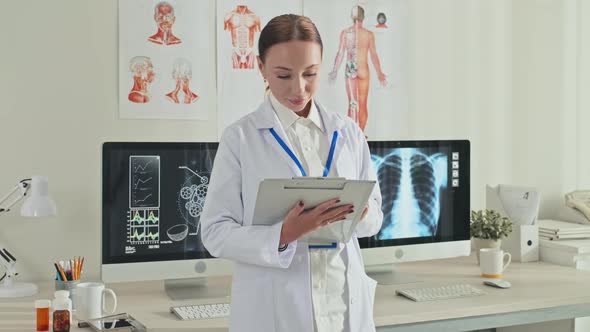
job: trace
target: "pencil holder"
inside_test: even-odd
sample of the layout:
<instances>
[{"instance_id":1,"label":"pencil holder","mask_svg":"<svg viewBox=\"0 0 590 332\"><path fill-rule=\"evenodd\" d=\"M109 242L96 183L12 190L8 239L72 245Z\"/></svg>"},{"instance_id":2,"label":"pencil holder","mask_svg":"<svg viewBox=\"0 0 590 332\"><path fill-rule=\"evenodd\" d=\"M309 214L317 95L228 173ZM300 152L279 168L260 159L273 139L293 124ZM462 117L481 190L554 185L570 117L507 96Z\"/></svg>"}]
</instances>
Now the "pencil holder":
<instances>
[{"instance_id":1,"label":"pencil holder","mask_svg":"<svg viewBox=\"0 0 590 332\"><path fill-rule=\"evenodd\" d=\"M55 280L55 289L56 291L61 290L68 290L70 293L69 297L72 302L72 311L74 311L76 307L76 298L75 293L76 295L77 285L79 284L80 280L67 281Z\"/></svg>"}]
</instances>

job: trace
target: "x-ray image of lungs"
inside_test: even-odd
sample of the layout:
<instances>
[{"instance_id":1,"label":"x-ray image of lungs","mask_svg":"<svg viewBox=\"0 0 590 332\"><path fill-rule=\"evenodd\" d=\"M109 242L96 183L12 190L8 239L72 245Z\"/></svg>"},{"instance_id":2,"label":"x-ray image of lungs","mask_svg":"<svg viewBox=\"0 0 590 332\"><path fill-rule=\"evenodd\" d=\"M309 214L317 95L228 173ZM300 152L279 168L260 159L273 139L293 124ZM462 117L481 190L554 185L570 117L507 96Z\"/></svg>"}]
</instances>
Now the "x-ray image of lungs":
<instances>
[{"instance_id":1,"label":"x-ray image of lungs","mask_svg":"<svg viewBox=\"0 0 590 332\"><path fill-rule=\"evenodd\" d=\"M178 192L178 210L187 224L192 226L195 230L189 234L191 235L198 235L200 228L200 216L203 209L209 181L209 173L202 172L200 174L186 166L179 166L179 168L184 170L189 173Z\"/></svg>"},{"instance_id":2,"label":"x-ray image of lungs","mask_svg":"<svg viewBox=\"0 0 590 332\"><path fill-rule=\"evenodd\" d=\"M415 148L400 148L392 150L387 154L381 156L373 154L372 158L376 169L383 197L382 209L384 214L383 226L376 238L383 240L415 237L434 236L437 232L440 213L440 191L447 187L448 157L442 153L429 154Z\"/></svg>"}]
</instances>

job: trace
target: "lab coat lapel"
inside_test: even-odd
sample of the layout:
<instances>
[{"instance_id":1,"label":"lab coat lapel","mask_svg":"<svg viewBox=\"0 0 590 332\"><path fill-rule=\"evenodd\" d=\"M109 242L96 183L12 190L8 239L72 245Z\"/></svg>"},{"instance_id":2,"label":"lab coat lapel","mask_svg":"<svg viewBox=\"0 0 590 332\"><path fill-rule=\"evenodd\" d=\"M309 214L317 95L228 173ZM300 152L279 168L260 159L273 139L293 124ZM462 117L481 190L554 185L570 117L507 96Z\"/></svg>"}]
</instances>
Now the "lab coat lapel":
<instances>
[{"instance_id":1,"label":"lab coat lapel","mask_svg":"<svg viewBox=\"0 0 590 332\"><path fill-rule=\"evenodd\" d=\"M346 136L341 129L345 126L345 121L335 114L327 112L323 106L316 102L316 106L319 112L323 122L323 124L330 141L332 140L334 131L338 131L338 137L335 148L332 162L329 174L329 176L339 176L339 171L337 166L340 154L344 147L347 140Z\"/></svg>"},{"instance_id":2,"label":"lab coat lapel","mask_svg":"<svg viewBox=\"0 0 590 332\"><path fill-rule=\"evenodd\" d=\"M266 145L270 148L274 156L280 156L280 159L285 162L287 167L291 170L292 176L302 176L301 172L295 163L282 147L269 130L272 128L291 150L294 151L272 107L268 98L266 98L264 103L259 108L255 114L255 118L254 120L257 128L261 133L266 141Z\"/></svg>"}]
</instances>

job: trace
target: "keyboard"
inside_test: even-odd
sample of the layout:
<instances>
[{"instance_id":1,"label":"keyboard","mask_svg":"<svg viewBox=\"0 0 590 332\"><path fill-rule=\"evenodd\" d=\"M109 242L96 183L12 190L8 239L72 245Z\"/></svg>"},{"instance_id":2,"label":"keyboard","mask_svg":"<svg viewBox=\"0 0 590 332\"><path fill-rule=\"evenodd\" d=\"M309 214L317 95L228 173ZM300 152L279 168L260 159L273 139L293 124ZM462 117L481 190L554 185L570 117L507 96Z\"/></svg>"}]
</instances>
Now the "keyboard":
<instances>
[{"instance_id":1,"label":"keyboard","mask_svg":"<svg viewBox=\"0 0 590 332\"><path fill-rule=\"evenodd\" d=\"M417 302L441 300L476 296L487 294L485 292L475 287L468 284L455 284L451 285L446 285L434 287L417 288L396 290L396 294L403 296Z\"/></svg>"},{"instance_id":2,"label":"keyboard","mask_svg":"<svg viewBox=\"0 0 590 332\"><path fill-rule=\"evenodd\" d=\"M199 305L177 306L170 307L170 311L176 315L179 319L184 320L208 319L213 318L219 318L228 317L230 313L230 303L220 303L218 304L203 304Z\"/></svg>"}]
</instances>

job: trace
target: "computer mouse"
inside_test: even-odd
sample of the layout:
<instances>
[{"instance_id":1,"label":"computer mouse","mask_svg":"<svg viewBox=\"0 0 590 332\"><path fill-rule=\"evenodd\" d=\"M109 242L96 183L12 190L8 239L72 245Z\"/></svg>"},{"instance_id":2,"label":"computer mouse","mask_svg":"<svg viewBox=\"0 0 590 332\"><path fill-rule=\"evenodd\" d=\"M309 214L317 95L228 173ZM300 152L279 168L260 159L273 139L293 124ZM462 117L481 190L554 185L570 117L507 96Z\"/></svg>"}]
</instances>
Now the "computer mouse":
<instances>
[{"instance_id":1,"label":"computer mouse","mask_svg":"<svg viewBox=\"0 0 590 332\"><path fill-rule=\"evenodd\" d=\"M507 281L500 279L490 279L482 281L484 284L489 286L506 289L511 287L511 283Z\"/></svg>"}]
</instances>

